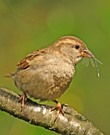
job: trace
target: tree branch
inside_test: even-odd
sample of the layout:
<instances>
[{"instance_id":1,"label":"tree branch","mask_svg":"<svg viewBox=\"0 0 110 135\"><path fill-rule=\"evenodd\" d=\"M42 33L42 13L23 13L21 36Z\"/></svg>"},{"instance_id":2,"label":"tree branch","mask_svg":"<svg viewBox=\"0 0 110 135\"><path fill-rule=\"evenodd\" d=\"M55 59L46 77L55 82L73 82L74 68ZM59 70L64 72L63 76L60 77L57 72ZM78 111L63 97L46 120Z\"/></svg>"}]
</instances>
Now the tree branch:
<instances>
[{"instance_id":1,"label":"tree branch","mask_svg":"<svg viewBox=\"0 0 110 135\"><path fill-rule=\"evenodd\" d=\"M51 111L51 106L44 105L38 104L28 99L26 103L25 108L22 112L21 109L21 105L22 104L18 103L19 97L19 95L18 95L12 91L5 88L0 88L0 110L4 111L18 118L26 121L34 125L41 126L49 130L51 130L61 134L68 135L105 135L101 132L100 132L98 128L96 127L83 116L73 109L65 105L63 106L64 116L61 114L57 114L56 111Z\"/></svg>"}]
</instances>

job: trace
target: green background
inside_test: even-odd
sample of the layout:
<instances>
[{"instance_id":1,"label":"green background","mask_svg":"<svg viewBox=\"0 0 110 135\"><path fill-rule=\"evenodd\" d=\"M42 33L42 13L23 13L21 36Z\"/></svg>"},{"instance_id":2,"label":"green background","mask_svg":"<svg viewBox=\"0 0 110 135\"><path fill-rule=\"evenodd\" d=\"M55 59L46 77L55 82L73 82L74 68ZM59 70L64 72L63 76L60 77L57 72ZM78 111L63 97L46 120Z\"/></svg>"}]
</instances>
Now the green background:
<instances>
[{"instance_id":1,"label":"green background","mask_svg":"<svg viewBox=\"0 0 110 135\"><path fill-rule=\"evenodd\" d=\"M8 88L18 93L21 93L14 85L11 79L4 78L4 75L14 71L16 67L16 63L26 55L34 50L42 48L47 46L55 41L59 37L65 35L74 35L83 39L86 43L89 49L93 52L95 56L103 62L103 65L99 65L100 72L101 76L99 79L97 76L96 69L91 66L91 64L87 67L80 62L77 66L77 70L74 78L69 88L68 89L59 100L62 103L66 103L73 107L77 110L84 115L98 127L107 135L110 135L110 1L108 0L0 0L0 86ZM0 134L3 135L46 135L44 134L52 135L56 135L58 134L40 127L36 127L16 118L15 118L4 112L0 111Z\"/></svg>"}]
</instances>

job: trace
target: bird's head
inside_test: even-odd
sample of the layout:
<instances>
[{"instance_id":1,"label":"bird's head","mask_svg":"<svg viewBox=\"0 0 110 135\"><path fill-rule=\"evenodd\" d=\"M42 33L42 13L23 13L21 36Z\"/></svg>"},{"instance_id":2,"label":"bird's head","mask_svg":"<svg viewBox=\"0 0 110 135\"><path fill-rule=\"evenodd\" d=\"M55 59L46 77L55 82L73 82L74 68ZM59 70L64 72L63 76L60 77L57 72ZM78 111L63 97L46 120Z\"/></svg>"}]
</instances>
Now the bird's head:
<instances>
[{"instance_id":1,"label":"bird's head","mask_svg":"<svg viewBox=\"0 0 110 135\"><path fill-rule=\"evenodd\" d=\"M59 48L60 52L67 57L71 59L71 60L74 65L78 63L81 59L85 57L86 58L93 58L94 62L95 63L98 74L99 75L98 67L97 65L97 61L99 62L101 61L98 61L88 48L87 48L85 43L83 41L76 37L72 36L65 36L60 38L52 45L54 46L58 48Z\"/></svg>"},{"instance_id":2,"label":"bird's head","mask_svg":"<svg viewBox=\"0 0 110 135\"><path fill-rule=\"evenodd\" d=\"M57 42L55 42L54 46L58 47L62 54L66 55L66 56L71 58L74 64L78 63L81 59L81 58L85 57L89 58L94 56L93 55L88 49L83 41L78 38L77 38L73 36L63 36L65 37L61 37Z\"/></svg>"}]
</instances>

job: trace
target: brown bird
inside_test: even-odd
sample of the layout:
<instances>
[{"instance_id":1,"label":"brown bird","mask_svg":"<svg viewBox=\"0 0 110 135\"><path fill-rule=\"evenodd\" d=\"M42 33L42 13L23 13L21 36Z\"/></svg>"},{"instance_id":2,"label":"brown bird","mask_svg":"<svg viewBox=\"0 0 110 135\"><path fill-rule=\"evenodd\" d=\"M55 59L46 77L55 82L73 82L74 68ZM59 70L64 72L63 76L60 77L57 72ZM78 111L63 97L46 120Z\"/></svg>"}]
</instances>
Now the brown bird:
<instances>
[{"instance_id":1,"label":"brown bird","mask_svg":"<svg viewBox=\"0 0 110 135\"><path fill-rule=\"evenodd\" d=\"M84 42L80 40L80 39L73 36L64 36L59 39L51 45L46 48L39 50L33 52L28 55L18 63L16 72L12 75L13 81L14 79L15 84L18 88L18 89L24 91L21 97L22 105L23 108L24 104L24 103L26 99L26 93L30 96L36 99L45 100L51 100L57 103L53 110L55 109L59 111L60 112L62 112L62 109L61 104L56 101L57 97L58 98L65 92L73 78L75 73L75 65L84 57L91 58L95 58L93 54L89 51Z\"/></svg>"}]
</instances>

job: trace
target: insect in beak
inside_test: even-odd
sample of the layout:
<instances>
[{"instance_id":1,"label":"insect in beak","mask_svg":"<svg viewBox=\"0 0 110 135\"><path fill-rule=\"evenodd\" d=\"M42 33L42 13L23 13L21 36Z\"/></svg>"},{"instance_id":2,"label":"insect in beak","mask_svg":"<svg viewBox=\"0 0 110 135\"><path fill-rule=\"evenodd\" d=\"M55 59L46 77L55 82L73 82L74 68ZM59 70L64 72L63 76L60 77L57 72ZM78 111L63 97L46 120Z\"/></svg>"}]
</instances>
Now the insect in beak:
<instances>
[{"instance_id":1,"label":"insect in beak","mask_svg":"<svg viewBox=\"0 0 110 135\"><path fill-rule=\"evenodd\" d=\"M100 75L99 70L98 63L102 64L102 62L97 59L87 48L85 51L84 49L81 53L81 56L84 57L88 58L92 58L94 62L96 69L98 77L100 77Z\"/></svg>"}]
</instances>

